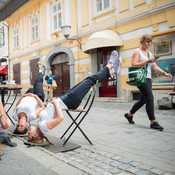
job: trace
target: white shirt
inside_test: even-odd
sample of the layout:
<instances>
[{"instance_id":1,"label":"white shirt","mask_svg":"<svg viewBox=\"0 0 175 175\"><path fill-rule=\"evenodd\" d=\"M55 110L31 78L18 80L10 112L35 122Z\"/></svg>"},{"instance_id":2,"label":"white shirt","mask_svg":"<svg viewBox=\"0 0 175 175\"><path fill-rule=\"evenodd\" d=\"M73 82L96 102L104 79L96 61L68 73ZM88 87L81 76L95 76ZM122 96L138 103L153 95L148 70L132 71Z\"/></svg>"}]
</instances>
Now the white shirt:
<instances>
[{"instance_id":1,"label":"white shirt","mask_svg":"<svg viewBox=\"0 0 175 175\"><path fill-rule=\"evenodd\" d=\"M148 60L148 57L144 55L140 49L138 49L140 54L139 62L142 62ZM151 66L155 63L148 63L147 72L148 70L147 74L147 78L150 78L151 80ZM149 52L149 59L153 57L151 53L152 52L147 51Z\"/></svg>"},{"instance_id":2,"label":"white shirt","mask_svg":"<svg viewBox=\"0 0 175 175\"><path fill-rule=\"evenodd\" d=\"M37 117L35 113L36 110L38 106L38 103L36 99L34 98L36 97L25 96L27 97L25 97L21 100L19 104L16 108L16 110L13 115L14 120L17 121L18 121L18 114L22 112L26 114L27 116L27 122L29 122L33 120L37 119Z\"/></svg>"},{"instance_id":3,"label":"white shirt","mask_svg":"<svg viewBox=\"0 0 175 175\"><path fill-rule=\"evenodd\" d=\"M56 114L55 105L51 103L48 103L48 104L44 110L40 112L39 117L38 125L41 131L44 132L48 132L49 130L46 125L46 121L51 120L52 120L57 117ZM60 98L57 98L56 100L59 104L61 109L68 109L67 107Z\"/></svg>"}]
</instances>

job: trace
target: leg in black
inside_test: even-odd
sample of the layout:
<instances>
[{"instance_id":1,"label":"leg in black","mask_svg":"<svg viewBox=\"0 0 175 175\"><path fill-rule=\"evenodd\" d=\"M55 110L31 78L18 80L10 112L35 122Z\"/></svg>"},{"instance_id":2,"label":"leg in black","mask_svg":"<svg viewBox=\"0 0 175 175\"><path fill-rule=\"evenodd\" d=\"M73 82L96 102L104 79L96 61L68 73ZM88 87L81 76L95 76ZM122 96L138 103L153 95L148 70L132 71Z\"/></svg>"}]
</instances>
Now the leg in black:
<instances>
[{"instance_id":1,"label":"leg in black","mask_svg":"<svg viewBox=\"0 0 175 175\"><path fill-rule=\"evenodd\" d=\"M154 111L154 99L152 91L152 84L151 79L147 79L146 84L143 85L138 87L141 93L141 97L139 101L135 103L133 107L130 112L133 114L142 107L145 103L146 101L146 111L148 116L150 120L155 120Z\"/></svg>"},{"instance_id":2,"label":"leg in black","mask_svg":"<svg viewBox=\"0 0 175 175\"><path fill-rule=\"evenodd\" d=\"M103 69L98 72L94 75L88 77L78 84L71 89L62 96L61 99L65 104L68 108L72 109L76 109L80 104L85 95L86 95L91 87L96 84L96 81L101 82L109 78L110 76L109 69L108 67L104 67Z\"/></svg>"},{"instance_id":3,"label":"leg in black","mask_svg":"<svg viewBox=\"0 0 175 175\"><path fill-rule=\"evenodd\" d=\"M33 89L33 93L36 94L44 103L44 96L45 98L43 87L43 74L40 72L39 72L37 77L34 82Z\"/></svg>"}]
</instances>

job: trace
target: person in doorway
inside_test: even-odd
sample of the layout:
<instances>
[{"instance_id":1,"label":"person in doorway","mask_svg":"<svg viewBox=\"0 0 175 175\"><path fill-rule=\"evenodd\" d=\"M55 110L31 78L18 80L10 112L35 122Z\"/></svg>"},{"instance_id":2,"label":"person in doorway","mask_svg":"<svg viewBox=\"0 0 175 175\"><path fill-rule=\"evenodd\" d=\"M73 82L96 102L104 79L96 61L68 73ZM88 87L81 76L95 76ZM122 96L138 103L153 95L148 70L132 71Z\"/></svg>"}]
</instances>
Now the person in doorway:
<instances>
[{"instance_id":1,"label":"person in doorway","mask_svg":"<svg viewBox=\"0 0 175 175\"><path fill-rule=\"evenodd\" d=\"M34 82L33 87L34 88L29 88L25 94L21 97L17 103L15 109L14 107L14 112L13 116L14 120L18 121L17 124L17 126L14 132L16 134L23 134L27 133L28 129L27 121L28 122L29 122L38 118L39 117L39 113L45 108L44 101L44 96L45 98L43 87L43 74L41 69L39 69L39 72L37 77ZM36 107L40 106L39 107L39 108Z\"/></svg>"},{"instance_id":2,"label":"person in doorway","mask_svg":"<svg viewBox=\"0 0 175 175\"><path fill-rule=\"evenodd\" d=\"M0 79L0 84L2 84L3 80L3 76L1 76Z\"/></svg>"},{"instance_id":3,"label":"person in doorway","mask_svg":"<svg viewBox=\"0 0 175 175\"><path fill-rule=\"evenodd\" d=\"M0 100L0 133L5 132L5 130L7 130L11 125L10 119L9 121L7 118L7 116L2 103Z\"/></svg>"},{"instance_id":4,"label":"person in doorway","mask_svg":"<svg viewBox=\"0 0 175 175\"><path fill-rule=\"evenodd\" d=\"M52 80L56 78L52 73L52 71L49 71L47 79L47 83L50 84L52 84Z\"/></svg>"},{"instance_id":5,"label":"person in doorway","mask_svg":"<svg viewBox=\"0 0 175 175\"><path fill-rule=\"evenodd\" d=\"M32 126L28 132L28 140L29 142L38 143L42 143L43 141L44 136L43 132L47 132L55 127L59 124L61 123L64 118L63 116L62 109L76 109L80 104L85 95L86 95L91 87L96 84L96 81L101 82L109 78L112 74L116 74L119 72L121 61L118 57L118 55L117 51L113 51L110 57L109 63L108 63L106 67L105 67L94 75L88 77L76 85L68 91L62 96L60 98L58 97L53 98L49 104L46 107L39 115L39 120L37 124L37 126L33 127Z\"/></svg>"},{"instance_id":6,"label":"person in doorway","mask_svg":"<svg viewBox=\"0 0 175 175\"><path fill-rule=\"evenodd\" d=\"M136 102L133 106L129 112L124 114L125 118L127 119L129 123L133 124L135 123L133 120L133 114L135 114L145 103L146 105L146 111L150 121L150 128L161 131L163 130L163 128L157 121L155 117L154 110L154 99L152 91L151 68L152 69L166 77L172 78L171 74L168 73L164 71L155 63L157 59L153 57L153 55L148 50L151 44L152 40L151 36L147 34L143 35L142 35L140 39L140 44L141 44L140 48L135 50L132 56L131 65L134 66L146 66L148 63L148 66L147 71L148 71L147 75L146 84L137 87L139 90L141 94L140 100Z\"/></svg>"}]
</instances>

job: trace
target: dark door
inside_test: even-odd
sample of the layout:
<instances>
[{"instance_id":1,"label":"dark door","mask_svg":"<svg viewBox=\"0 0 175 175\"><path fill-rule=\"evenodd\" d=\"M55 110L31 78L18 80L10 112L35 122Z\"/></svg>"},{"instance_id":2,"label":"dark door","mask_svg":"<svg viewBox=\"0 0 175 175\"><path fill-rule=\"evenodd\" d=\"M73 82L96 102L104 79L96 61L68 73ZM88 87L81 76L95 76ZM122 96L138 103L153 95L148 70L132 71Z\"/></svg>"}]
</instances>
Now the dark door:
<instances>
[{"instance_id":1,"label":"dark door","mask_svg":"<svg viewBox=\"0 0 175 175\"><path fill-rule=\"evenodd\" d=\"M99 88L99 96L102 97L117 97L117 77L118 76L114 75L113 76L109 78L110 79L104 81ZM102 66L98 69L102 69L101 68L106 66L109 60L111 53L115 48L111 48L112 47L108 48L102 48L97 51L101 54L98 54L98 65L100 65Z\"/></svg>"},{"instance_id":2,"label":"dark door","mask_svg":"<svg viewBox=\"0 0 175 175\"><path fill-rule=\"evenodd\" d=\"M37 63L39 60L39 58L31 60L30 61L30 80L31 84L33 84L37 76L39 71L38 70Z\"/></svg>"},{"instance_id":3,"label":"dark door","mask_svg":"<svg viewBox=\"0 0 175 175\"><path fill-rule=\"evenodd\" d=\"M15 83L19 85L21 84L21 74L20 76L21 64L19 63L15 64L13 66L13 80L15 80ZM20 93L20 89L19 91L14 91L14 93Z\"/></svg>"},{"instance_id":4,"label":"dark door","mask_svg":"<svg viewBox=\"0 0 175 175\"><path fill-rule=\"evenodd\" d=\"M14 64L13 67L13 81L14 79L16 84L21 84L20 76L21 78L20 71L21 67L20 63L16 63L18 64Z\"/></svg>"},{"instance_id":5,"label":"dark door","mask_svg":"<svg viewBox=\"0 0 175 175\"><path fill-rule=\"evenodd\" d=\"M53 92L53 96L56 97L63 95L64 93L70 89L70 72L68 64L68 62L63 62L65 63L54 64L56 65L51 65L51 69L54 76L55 74L56 78L55 79L57 83L57 87Z\"/></svg>"}]
</instances>

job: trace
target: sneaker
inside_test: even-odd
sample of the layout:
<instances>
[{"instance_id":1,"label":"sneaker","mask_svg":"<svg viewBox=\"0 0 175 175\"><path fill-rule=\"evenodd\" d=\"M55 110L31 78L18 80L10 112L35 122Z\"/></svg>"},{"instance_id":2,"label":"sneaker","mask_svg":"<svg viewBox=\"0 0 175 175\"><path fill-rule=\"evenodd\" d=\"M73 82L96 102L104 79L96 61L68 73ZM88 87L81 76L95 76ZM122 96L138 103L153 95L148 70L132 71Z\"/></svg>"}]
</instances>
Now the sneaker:
<instances>
[{"instance_id":1,"label":"sneaker","mask_svg":"<svg viewBox=\"0 0 175 175\"><path fill-rule=\"evenodd\" d=\"M44 66L43 65L41 69L44 77L45 73L46 67Z\"/></svg>"},{"instance_id":2,"label":"sneaker","mask_svg":"<svg viewBox=\"0 0 175 175\"><path fill-rule=\"evenodd\" d=\"M121 60L122 59L118 57L118 52L116 50L112 51L108 64L109 63L110 65L111 63L113 67L112 68L114 74L118 74L120 70Z\"/></svg>"},{"instance_id":3,"label":"sneaker","mask_svg":"<svg viewBox=\"0 0 175 175\"><path fill-rule=\"evenodd\" d=\"M127 119L130 124L135 124L135 122L133 120L133 116L132 116L127 113L124 114L124 115L126 119Z\"/></svg>"},{"instance_id":4,"label":"sneaker","mask_svg":"<svg viewBox=\"0 0 175 175\"><path fill-rule=\"evenodd\" d=\"M38 69L42 69L41 61L38 61L37 64Z\"/></svg>"},{"instance_id":5,"label":"sneaker","mask_svg":"<svg viewBox=\"0 0 175 175\"><path fill-rule=\"evenodd\" d=\"M164 129L164 128L160 126L160 125L156 120L154 123L150 125L150 128L155 129L161 131Z\"/></svg>"}]
</instances>

